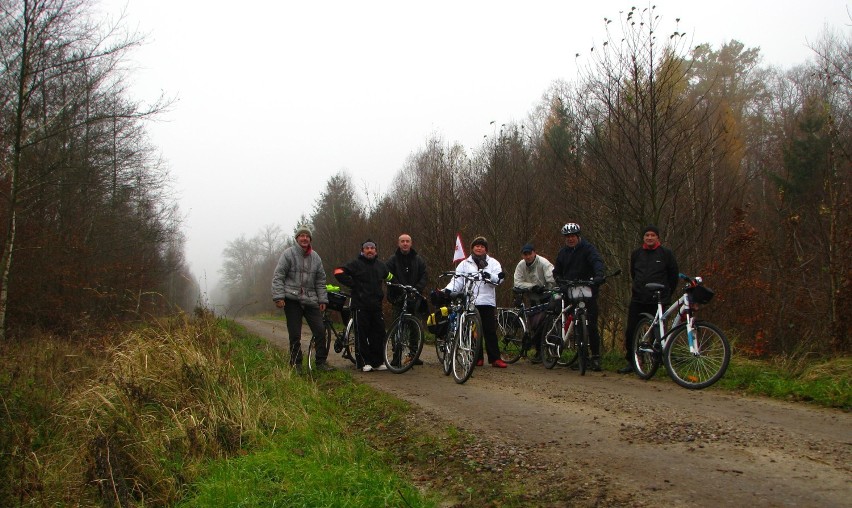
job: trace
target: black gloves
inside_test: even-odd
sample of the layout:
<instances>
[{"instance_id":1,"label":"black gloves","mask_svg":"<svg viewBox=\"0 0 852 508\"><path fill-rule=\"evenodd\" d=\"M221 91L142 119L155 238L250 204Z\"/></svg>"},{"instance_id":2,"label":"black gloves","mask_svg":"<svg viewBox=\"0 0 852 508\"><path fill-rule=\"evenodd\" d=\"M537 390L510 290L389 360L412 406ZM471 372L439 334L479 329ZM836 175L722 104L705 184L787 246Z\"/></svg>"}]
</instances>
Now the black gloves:
<instances>
[{"instance_id":1,"label":"black gloves","mask_svg":"<svg viewBox=\"0 0 852 508\"><path fill-rule=\"evenodd\" d=\"M491 279L491 274L487 272L483 271L482 274L482 279L486 281L490 281Z\"/></svg>"},{"instance_id":2,"label":"black gloves","mask_svg":"<svg viewBox=\"0 0 852 508\"><path fill-rule=\"evenodd\" d=\"M593 278L593 285L598 286L602 285L605 281L606 280L604 276L598 275Z\"/></svg>"},{"instance_id":3,"label":"black gloves","mask_svg":"<svg viewBox=\"0 0 852 508\"><path fill-rule=\"evenodd\" d=\"M534 285L530 290L531 292L540 294L544 292L544 287L540 285Z\"/></svg>"}]
</instances>

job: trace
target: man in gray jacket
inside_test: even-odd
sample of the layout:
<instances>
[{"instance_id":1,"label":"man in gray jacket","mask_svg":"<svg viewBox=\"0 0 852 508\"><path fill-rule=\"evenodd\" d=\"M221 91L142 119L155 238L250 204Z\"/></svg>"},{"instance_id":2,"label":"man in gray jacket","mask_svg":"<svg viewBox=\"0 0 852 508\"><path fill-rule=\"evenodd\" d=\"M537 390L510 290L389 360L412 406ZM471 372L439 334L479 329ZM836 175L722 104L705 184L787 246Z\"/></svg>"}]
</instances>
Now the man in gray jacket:
<instances>
[{"instance_id":1,"label":"man in gray jacket","mask_svg":"<svg viewBox=\"0 0 852 508\"><path fill-rule=\"evenodd\" d=\"M324 337L325 333L322 315L328 301L326 287L326 276L320 256L311 247L312 233L306 226L300 226L295 233L296 245L285 249L278 262L272 280L272 296L277 308L284 308L289 337L290 347L290 365L301 370L302 357L301 342L302 319L303 316L315 337ZM326 362L328 353L324 339L317 342L317 369L322 370L333 370Z\"/></svg>"},{"instance_id":2,"label":"man in gray jacket","mask_svg":"<svg viewBox=\"0 0 852 508\"><path fill-rule=\"evenodd\" d=\"M553 264L543 256L537 255L533 244L528 243L521 247L522 260L516 266L513 283L514 288L526 290L529 296L529 301L531 306L546 302L549 297L544 294L546 290L552 289L555 285L553 274ZM532 363L541 363L541 344L542 334L539 326L544 316L543 311L531 316L529 321L532 346L535 350L530 359Z\"/></svg>"}]
</instances>

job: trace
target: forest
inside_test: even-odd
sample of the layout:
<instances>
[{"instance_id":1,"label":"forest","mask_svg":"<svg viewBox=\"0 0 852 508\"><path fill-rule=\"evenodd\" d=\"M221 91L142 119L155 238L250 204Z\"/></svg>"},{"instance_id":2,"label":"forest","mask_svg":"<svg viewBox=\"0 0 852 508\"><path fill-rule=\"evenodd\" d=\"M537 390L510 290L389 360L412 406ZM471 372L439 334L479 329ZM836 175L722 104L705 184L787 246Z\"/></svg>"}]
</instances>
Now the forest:
<instances>
[{"instance_id":1,"label":"forest","mask_svg":"<svg viewBox=\"0 0 852 508\"><path fill-rule=\"evenodd\" d=\"M760 50L732 40L717 48L707 44L692 45L686 33L662 24L653 10L632 9L607 26L604 42L591 53L575 82L554 82L523 122L500 124L472 151L437 134L411 152L385 193L376 196L343 169L328 179L313 208L294 221L312 227L314 248L322 255L327 273L357 255L361 242L370 237L378 243L380 259L393 255L399 233L409 233L430 267L430 287L438 286L437 274L450 269L457 232L466 244L481 234L489 240L489 251L511 275L524 243L533 242L539 254L553 261L563 242L558 230L567 221L581 224L584 237L600 249L609 270L622 269L601 294L601 325L608 349L619 348L630 291L628 264L630 252L641 244L641 228L650 223L659 226L663 243L674 250L682 272L702 277L717 297L699 314L723 327L742 355L825 355L849 353L851 320L845 309L852 308L852 257L850 253L850 170L852 83L852 37L826 31L811 46L812 58L786 71L762 65ZM271 311L270 280L277 258L293 237L278 224L268 224L252 235L228 241L222 275L230 313ZM498 290L499 305L511 305L510 282Z\"/></svg>"},{"instance_id":2,"label":"forest","mask_svg":"<svg viewBox=\"0 0 852 508\"><path fill-rule=\"evenodd\" d=\"M142 36L124 28L120 19L111 22L94 18L90 4L84 0L13 0L0 3L0 231L0 338L13 337L38 329L71 334L107 323L172 312L178 307L192 310L198 298L198 285L186 266L180 213L164 163L146 137L145 123L170 107L170 98L161 97L148 104L134 99L128 90L128 55L144 41Z\"/></svg>"}]
</instances>

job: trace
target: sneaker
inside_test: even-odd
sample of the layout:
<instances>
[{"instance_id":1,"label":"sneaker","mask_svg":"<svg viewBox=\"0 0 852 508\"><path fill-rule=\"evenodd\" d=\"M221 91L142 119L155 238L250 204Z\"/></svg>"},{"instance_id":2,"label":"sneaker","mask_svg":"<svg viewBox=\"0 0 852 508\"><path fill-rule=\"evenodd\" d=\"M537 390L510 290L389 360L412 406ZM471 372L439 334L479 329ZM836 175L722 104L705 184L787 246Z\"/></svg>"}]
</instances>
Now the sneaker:
<instances>
[{"instance_id":1,"label":"sneaker","mask_svg":"<svg viewBox=\"0 0 852 508\"><path fill-rule=\"evenodd\" d=\"M317 363L316 368L316 370L321 371L328 372L336 370L332 367L332 366L325 362L321 362L323 363Z\"/></svg>"},{"instance_id":2,"label":"sneaker","mask_svg":"<svg viewBox=\"0 0 852 508\"><path fill-rule=\"evenodd\" d=\"M360 369L364 372L370 372L374 369L373 368L371 365L367 364Z\"/></svg>"},{"instance_id":3,"label":"sneaker","mask_svg":"<svg viewBox=\"0 0 852 508\"><path fill-rule=\"evenodd\" d=\"M634 372L634 369L632 365L629 364L617 370L617 373L622 374L628 374Z\"/></svg>"},{"instance_id":4,"label":"sneaker","mask_svg":"<svg viewBox=\"0 0 852 508\"><path fill-rule=\"evenodd\" d=\"M375 367L373 367L373 370L379 371L383 371L387 370L387 366L383 363Z\"/></svg>"},{"instance_id":5,"label":"sneaker","mask_svg":"<svg viewBox=\"0 0 852 508\"><path fill-rule=\"evenodd\" d=\"M343 349L343 344L342 340L335 340L333 347L335 353L340 353Z\"/></svg>"},{"instance_id":6,"label":"sneaker","mask_svg":"<svg viewBox=\"0 0 852 508\"><path fill-rule=\"evenodd\" d=\"M492 367L499 368L507 368L507 364L502 360L498 359L491 363Z\"/></svg>"},{"instance_id":7,"label":"sneaker","mask_svg":"<svg viewBox=\"0 0 852 508\"><path fill-rule=\"evenodd\" d=\"M479 359L476 363L476 366L483 366L484 364L484 363L483 359Z\"/></svg>"}]
</instances>

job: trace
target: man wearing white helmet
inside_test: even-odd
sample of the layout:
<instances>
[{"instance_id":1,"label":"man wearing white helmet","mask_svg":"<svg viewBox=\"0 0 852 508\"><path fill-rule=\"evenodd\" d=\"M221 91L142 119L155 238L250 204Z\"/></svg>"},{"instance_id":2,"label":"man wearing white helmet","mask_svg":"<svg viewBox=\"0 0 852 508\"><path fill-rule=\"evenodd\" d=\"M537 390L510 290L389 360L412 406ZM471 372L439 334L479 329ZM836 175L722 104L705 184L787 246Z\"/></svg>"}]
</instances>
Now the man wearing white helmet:
<instances>
[{"instance_id":1,"label":"man wearing white helmet","mask_svg":"<svg viewBox=\"0 0 852 508\"><path fill-rule=\"evenodd\" d=\"M598 292L598 286L604 281L605 265L597 249L591 243L580 237L580 225L572 222L564 225L560 230L565 239L565 245L558 253L554 266L553 275L556 280L593 280L593 290L592 297L586 303L589 326L589 339L592 358L592 371L600 371L600 338L598 330L598 306L597 302Z\"/></svg>"}]
</instances>

